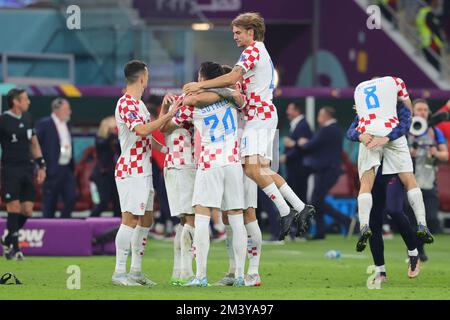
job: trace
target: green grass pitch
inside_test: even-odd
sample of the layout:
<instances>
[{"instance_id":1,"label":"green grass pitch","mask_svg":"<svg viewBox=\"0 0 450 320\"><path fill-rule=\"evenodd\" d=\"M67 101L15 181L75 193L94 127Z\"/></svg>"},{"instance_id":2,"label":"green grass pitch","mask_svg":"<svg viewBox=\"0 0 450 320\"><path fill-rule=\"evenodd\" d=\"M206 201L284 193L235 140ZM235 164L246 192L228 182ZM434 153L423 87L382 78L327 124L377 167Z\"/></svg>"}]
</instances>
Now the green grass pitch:
<instances>
[{"instance_id":1,"label":"green grass pitch","mask_svg":"<svg viewBox=\"0 0 450 320\"><path fill-rule=\"evenodd\" d=\"M288 242L283 246L263 246L263 251L260 270L263 283L261 287L242 288L224 287L191 288L173 287L168 284L171 275L173 250L171 242L150 240L143 263L144 272L153 280L159 284L155 287L116 287L111 284L111 276L115 261L114 256L82 257L28 257L22 262L0 260L0 273L13 272L23 281L23 285L0 286L0 299L184 299L212 299L216 300L269 299L402 299L450 299L450 236L437 236L435 243L426 247L430 260L422 265L420 277L413 279L407 279L406 249L399 235L385 242L386 265L389 281L378 290L369 290L366 285L367 277L366 270L368 266L373 264L369 249L359 254L355 252L356 236L350 240L337 236L330 236L323 242ZM226 270L228 262L224 242L212 244L209 256L208 279L212 283L218 280ZM81 288L77 290L69 290L66 283L69 276L66 272L69 265L78 265L81 270ZM340 250L344 256L339 259L328 259L323 255L330 249Z\"/></svg>"}]
</instances>

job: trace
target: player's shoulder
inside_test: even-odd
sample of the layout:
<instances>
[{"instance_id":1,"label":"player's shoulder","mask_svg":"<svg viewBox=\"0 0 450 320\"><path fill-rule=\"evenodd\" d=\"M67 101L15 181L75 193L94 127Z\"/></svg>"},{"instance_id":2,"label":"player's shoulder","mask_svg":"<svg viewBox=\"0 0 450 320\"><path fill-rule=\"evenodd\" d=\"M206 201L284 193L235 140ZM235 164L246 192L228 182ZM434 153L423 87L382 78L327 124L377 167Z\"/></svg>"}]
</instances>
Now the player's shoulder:
<instances>
[{"instance_id":1,"label":"player's shoulder","mask_svg":"<svg viewBox=\"0 0 450 320\"><path fill-rule=\"evenodd\" d=\"M124 108L131 109L138 109L141 101L138 101L128 94L124 94L121 98L118 99L117 106L118 109L121 110L126 109Z\"/></svg>"}]
</instances>

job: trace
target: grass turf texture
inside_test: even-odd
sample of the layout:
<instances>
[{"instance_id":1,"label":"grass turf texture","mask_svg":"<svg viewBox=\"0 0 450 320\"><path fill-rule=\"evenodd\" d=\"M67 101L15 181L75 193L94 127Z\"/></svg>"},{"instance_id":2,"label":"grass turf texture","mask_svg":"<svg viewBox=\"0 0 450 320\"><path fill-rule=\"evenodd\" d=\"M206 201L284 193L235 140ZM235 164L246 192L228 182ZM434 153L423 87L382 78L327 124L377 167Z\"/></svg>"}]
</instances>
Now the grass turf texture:
<instances>
[{"instance_id":1,"label":"grass turf texture","mask_svg":"<svg viewBox=\"0 0 450 320\"><path fill-rule=\"evenodd\" d=\"M430 260L422 265L420 277L413 279L407 279L406 249L399 235L392 240L385 241L385 251L387 271L389 282L382 285L381 290L369 290L366 285L367 277L366 268L373 263L368 246L362 254L356 253L354 248L357 238L353 237L350 241L338 236L329 236L326 241L312 242L288 242L283 246L264 245L260 271L264 286L247 288L219 287L195 288L173 287L168 284L171 275L173 250L171 242L150 240L143 262L144 271L150 278L159 284L155 287L119 287L111 285L111 276L116 258L110 256L88 257L28 257L22 262L0 260L0 273L10 272L15 273L24 285L0 285L0 299L213 299L218 300L233 299L378 299L450 299L450 236L437 236L434 244L425 247ZM217 281L227 269L228 265L225 243L212 244L209 257L208 278L210 283ZM81 290L68 290L65 284L69 275L66 271L69 265L78 265L81 269ZM343 255L340 259L326 259L324 253L331 249L340 250Z\"/></svg>"}]
</instances>

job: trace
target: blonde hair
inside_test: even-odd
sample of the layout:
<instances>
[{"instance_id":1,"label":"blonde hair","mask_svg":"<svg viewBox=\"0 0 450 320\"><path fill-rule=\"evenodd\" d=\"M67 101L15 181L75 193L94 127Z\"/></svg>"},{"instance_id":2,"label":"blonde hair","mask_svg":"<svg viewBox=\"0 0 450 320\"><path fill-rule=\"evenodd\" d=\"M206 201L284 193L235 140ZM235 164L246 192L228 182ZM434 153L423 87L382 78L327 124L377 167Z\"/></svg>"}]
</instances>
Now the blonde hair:
<instances>
[{"instance_id":1,"label":"blonde hair","mask_svg":"<svg viewBox=\"0 0 450 320\"><path fill-rule=\"evenodd\" d=\"M109 132L111 128L115 128L116 126L116 121L114 116L108 116L101 121L97 134L98 137L105 139L108 137L108 132Z\"/></svg>"},{"instance_id":2,"label":"blonde hair","mask_svg":"<svg viewBox=\"0 0 450 320\"><path fill-rule=\"evenodd\" d=\"M265 24L264 19L259 13L255 12L248 12L239 15L232 21L231 26L243 28L247 30L252 29L254 30L254 41L264 41L265 28Z\"/></svg>"}]
</instances>

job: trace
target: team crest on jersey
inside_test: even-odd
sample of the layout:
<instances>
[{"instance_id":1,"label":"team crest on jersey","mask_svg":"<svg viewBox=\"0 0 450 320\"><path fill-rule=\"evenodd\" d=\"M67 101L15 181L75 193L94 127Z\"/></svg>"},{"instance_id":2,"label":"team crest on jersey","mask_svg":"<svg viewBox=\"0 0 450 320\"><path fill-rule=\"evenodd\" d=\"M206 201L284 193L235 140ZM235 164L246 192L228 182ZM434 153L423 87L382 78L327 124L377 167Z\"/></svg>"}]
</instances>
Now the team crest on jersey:
<instances>
[{"instance_id":1,"label":"team crest on jersey","mask_svg":"<svg viewBox=\"0 0 450 320\"><path fill-rule=\"evenodd\" d=\"M138 116L136 112L132 112L128 113L128 120L133 121L137 120L138 118Z\"/></svg>"}]
</instances>

